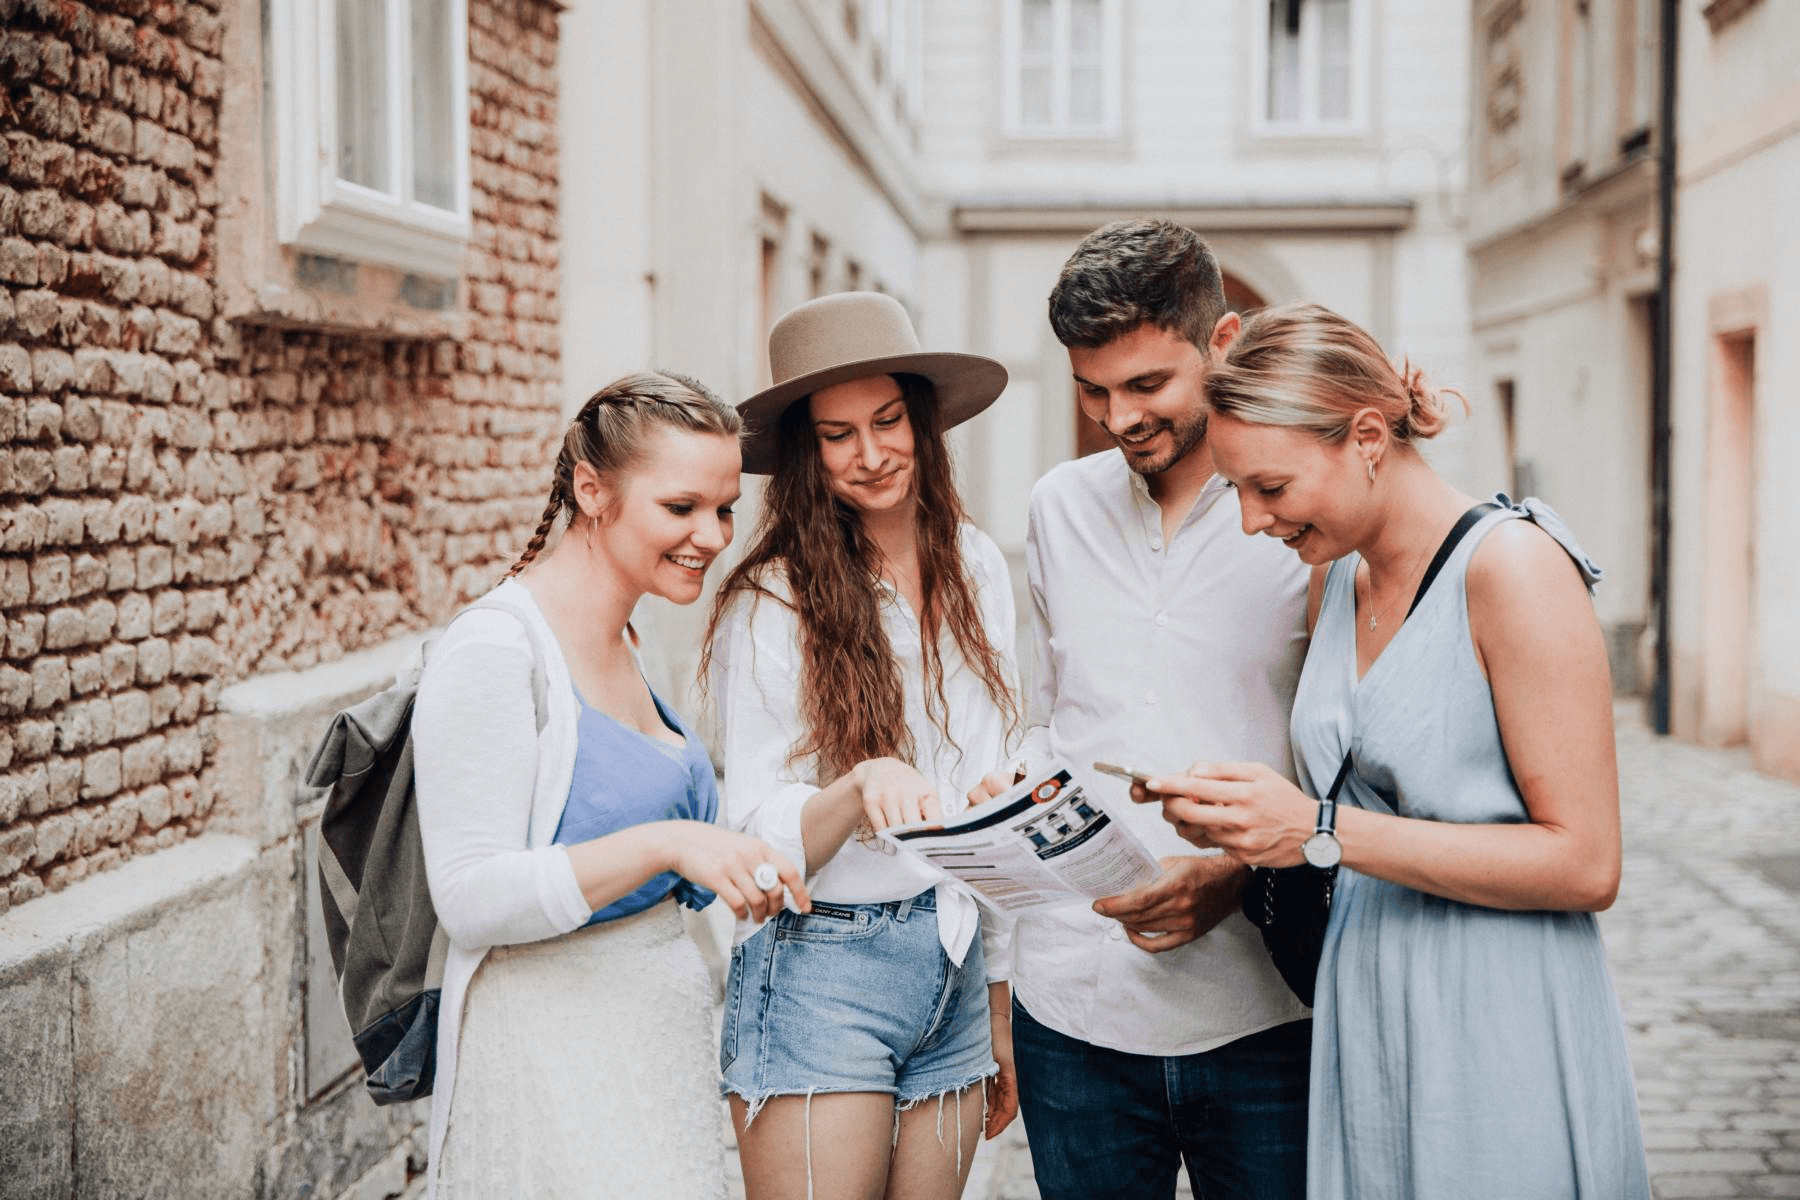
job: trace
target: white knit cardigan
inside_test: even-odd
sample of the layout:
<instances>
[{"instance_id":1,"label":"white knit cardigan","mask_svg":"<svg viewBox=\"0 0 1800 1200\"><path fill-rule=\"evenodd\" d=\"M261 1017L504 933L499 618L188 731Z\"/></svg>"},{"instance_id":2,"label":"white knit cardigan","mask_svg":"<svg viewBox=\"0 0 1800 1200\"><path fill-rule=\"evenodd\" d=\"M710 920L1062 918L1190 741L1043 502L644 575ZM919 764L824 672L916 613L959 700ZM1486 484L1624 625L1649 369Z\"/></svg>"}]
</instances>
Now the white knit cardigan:
<instances>
[{"instance_id":1,"label":"white knit cardigan","mask_svg":"<svg viewBox=\"0 0 1800 1200\"><path fill-rule=\"evenodd\" d=\"M428 1196L433 1195L454 1092L460 1024L467 987L490 946L540 941L579 928L591 915L565 850L552 844L570 791L576 754L578 714L568 668L555 637L527 589L510 579L489 594L520 609L531 622L545 659L547 720L541 734L536 728L531 645L519 620L505 611L479 610L458 617L429 651L412 719L419 820L431 897L449 943L440 1001L436 1071L429 1136Z\"/></svg>"}]
</instances>

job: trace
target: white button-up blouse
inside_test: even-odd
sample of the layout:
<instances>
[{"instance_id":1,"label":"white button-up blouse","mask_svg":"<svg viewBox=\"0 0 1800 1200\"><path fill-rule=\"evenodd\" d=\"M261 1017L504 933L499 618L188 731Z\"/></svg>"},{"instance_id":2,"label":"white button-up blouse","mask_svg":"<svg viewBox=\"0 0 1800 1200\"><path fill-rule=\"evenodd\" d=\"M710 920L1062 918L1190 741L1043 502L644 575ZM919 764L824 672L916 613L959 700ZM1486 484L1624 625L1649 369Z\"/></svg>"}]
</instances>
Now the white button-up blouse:
<instances>
[{"instance_id":1,"label":"white button-up blouse","mask_svg":"<svg viewBox=\"0 0 1800 1200\"><path fill-rule=\"evenodd\" d=\"M798 700L802 662L796 616L787 603L789 580L778 570L763 582L774 597L740 594L720 621L709 688L719 710L724 777L721 820L731 828L759 836L797 864L805 863L801 827L802 806L823 786L814 757L789 759L803 732ZM926 714L922 647L917 616L898 593L886 587L880 615L902 674L906 719L914 740L917 768L935 788L946 816L963 810L969 789L1007 761L1015 735L978 674L965 663L949 631L942 631L941 652L949 738ZM995 981L1010 977L1010 959L1005 938L991 917L984 922L971 892L925 864L851 838L828 862L805 864L811 897L824 902L869 903L906 899L936 884L940 939L951 960L960 964L977 929L983 927L988 978ZM990 537L965 524L960 545L988 639L1002 656L1009 681L1017 678L1014 663L1015 607L1006 561ZM741 942L756 932L758 924L740 920L735 940Z\"/></svg>"}]
</instances>

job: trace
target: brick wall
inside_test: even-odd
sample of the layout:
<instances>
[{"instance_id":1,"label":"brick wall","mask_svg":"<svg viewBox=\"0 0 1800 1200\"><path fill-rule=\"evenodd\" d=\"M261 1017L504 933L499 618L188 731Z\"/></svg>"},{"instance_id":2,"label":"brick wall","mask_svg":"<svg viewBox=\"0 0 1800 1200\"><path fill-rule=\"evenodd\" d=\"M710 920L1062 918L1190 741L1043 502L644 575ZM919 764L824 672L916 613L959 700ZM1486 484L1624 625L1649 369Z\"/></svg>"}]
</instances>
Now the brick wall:
<instances>
[{"instance_id":1,"label":"brick wall","mask_svg":"<svg viewBox=\"0 0 1800 1200\"><path fill-rule=\"evenodd\" d=\"M410 340L217 317L212 239L222 182L216 178L224 32L217 2L0 0L0 449L0 608L6 640L0 671L0 910L202 830L214 805L208 770L212 711L222 685L258 672L308 666L440 620L503 573L541 511L549 441L557 432L558 320L555 5L470 0L474 234L460 291L469 333L461 339Z\"/></svg>"}]
</instances>

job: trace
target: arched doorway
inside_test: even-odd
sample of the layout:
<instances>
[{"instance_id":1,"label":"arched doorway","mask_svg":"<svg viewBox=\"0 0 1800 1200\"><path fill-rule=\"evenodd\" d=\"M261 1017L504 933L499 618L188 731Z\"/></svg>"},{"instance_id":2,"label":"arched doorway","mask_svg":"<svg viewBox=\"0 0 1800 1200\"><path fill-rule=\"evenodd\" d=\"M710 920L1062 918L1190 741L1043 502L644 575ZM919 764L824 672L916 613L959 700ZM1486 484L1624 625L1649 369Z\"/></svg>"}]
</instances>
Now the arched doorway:
<instances>
[{"instance_id":1,"label":"arched doorway","mask_svg":"<svg viewBox=\"0 0 1800 1200\"><path fill-rule=\"evenodd\" d=\"M1243 314L1264 306L1267 302L1254 288L1229 271L1222 271L1222 282L1227 310ZM1079 457L1112 448L1113 442L1097 423L1089 419L1080 411L1079 398L1075 397L1076 456Z\"/></svg>"}]
</instances>

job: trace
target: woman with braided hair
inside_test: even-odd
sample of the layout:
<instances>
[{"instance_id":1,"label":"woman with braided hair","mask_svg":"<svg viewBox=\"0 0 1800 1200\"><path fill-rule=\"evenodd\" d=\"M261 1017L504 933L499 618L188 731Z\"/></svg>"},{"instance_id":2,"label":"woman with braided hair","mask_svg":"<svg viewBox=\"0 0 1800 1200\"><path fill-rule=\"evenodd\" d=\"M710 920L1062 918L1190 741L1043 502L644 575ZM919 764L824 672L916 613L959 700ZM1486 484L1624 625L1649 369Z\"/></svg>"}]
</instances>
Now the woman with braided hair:
<instances>
[{"instance_id":1,"label":"woman with braided hair","mask_svg":"<svg viewBox=\"0 0 1800 1200\"><path fill-rule=\"evenodd\" d=\"M686 604L698 599L707 567L729 545L741 463L738 415L692 379L642 373L617 380L587 401L565 433L543 521L488 606L461 614L432 649L412 718L419 817L430 891L448 942L430 1135L430 1182L438 1196L724 1197L726 1188L711 1045L709 980L675 908L720 898L741 917L762 918L782 906L784 885L804 912L808 895L794 866L762 840L717 826L713 768L697 737L645 684L627 619L644 594Z\"/></svg>"}]
</instances>

